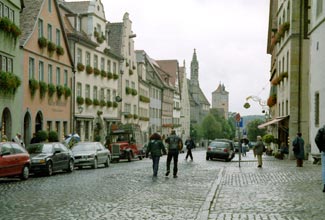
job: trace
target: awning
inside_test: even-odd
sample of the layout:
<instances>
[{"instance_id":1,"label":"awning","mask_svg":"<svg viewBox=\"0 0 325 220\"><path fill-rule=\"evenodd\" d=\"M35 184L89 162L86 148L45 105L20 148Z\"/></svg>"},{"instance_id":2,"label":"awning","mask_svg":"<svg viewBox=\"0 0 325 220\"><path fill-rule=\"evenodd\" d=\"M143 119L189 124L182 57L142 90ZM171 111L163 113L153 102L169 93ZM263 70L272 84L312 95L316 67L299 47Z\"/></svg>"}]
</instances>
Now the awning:
<instances>
[{"instance_id":1,"label":"awning","mask_svg":"<svg viewBox=\"0 0 325 220\"><path fill-rule=\"evenodd\" d=\"M286 116L282 117L278 117L274 119L259 125L258 128L261 129L265 127L276 123L288 117Z\"/></svg>"}]
</instances>

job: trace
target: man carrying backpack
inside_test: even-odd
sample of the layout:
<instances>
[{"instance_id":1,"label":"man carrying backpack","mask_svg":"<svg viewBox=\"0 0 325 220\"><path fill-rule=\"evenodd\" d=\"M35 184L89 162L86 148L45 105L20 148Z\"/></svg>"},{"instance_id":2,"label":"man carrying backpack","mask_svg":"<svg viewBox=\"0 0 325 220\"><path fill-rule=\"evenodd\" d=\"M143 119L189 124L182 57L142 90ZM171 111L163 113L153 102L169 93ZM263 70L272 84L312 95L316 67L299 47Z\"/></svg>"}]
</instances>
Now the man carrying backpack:
<instances>
[{"instance_id":1,"label":"man carrying backpack","mask_svg":"<svg viewBox=\"0 0 325 220\"><path fill-rule=\"evenodd\" d=\"M164 144L162 143L160 135L157 133L153 133L155 134L151 135L150 139L146 152L146 157L148 157L148 154L151 153L151 156L153 164L153 177L157 177L159 166L159 161L162 154L166 154L166 150Z\"/></svg>"},{"instance_id":2,"label":"man carrying backpack","mask_svg":"<svg viewBox=\"0 0 325 220\"><path fill-rule=\"evenodd\" d=\"M322 177L324 188L323 187L323 192L325 192L325 124L323 127L319 129L315 137L315 142L321 154L322 172Z\"/></svg>"},{"instance_id":3,"label":"man carrying backpack","mask_svg":"<svg viewBox=\"0 0 325 220\"><path fill-rule=\"evenodd\" d=\"M178 167L177 168L179 150L183 148L183 144L181 138L179 138L176 134L174 129L173 131L172 129L171 134L165 141L168 145L167 164L167 169L166 176L168 176L170 172L170 165L172 158L174 162L173 173L173 177L177 179L177 175Z\"/></svg>"}]
</instances>

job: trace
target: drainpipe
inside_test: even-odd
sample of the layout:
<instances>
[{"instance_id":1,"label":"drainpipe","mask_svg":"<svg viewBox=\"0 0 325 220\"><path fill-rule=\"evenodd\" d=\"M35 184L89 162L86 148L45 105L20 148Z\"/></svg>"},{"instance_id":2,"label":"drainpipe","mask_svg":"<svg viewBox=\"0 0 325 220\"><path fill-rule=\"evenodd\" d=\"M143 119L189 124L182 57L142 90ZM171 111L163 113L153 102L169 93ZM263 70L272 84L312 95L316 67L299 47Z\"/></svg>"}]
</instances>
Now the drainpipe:
<instances>
[{"instance_id":1,"label":"drainpipe","mask_svg":"<svg viewBox=\"0 0 325 220\"><path fill-rule=\"evenodd\" d=\"M298 132L301 132L301 124L300 126L301 120L301 71L302 53L302 36L303 26L302 28L303 22L303 2L305 2L301 0L300 3L300 11L299 28L299 54L298 79L298 115L297 122L298 122L297 126Z\"/></svg>"}]
</instances>

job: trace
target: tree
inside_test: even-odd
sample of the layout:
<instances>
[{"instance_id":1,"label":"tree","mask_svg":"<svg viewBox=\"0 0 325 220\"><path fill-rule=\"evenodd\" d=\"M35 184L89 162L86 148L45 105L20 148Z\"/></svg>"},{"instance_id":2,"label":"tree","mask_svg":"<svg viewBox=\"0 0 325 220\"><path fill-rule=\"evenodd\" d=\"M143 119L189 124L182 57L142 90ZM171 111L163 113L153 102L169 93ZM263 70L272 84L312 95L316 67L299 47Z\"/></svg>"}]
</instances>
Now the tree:
<instances>
[{"instance_id":1,"label":"tree","mask_svg":"<svg viewBox=\"0 0 325 220\"><path fill-rule=\"evenodd\" d=\"M222 131L222 127L221 123L216 121L214 116L212 114L208 114L203 120L201 126L202 133L204 138L211 140L217 138L217 137L221 138L223 135Z\"/></svg>"},{"instance_id":2,"label":"tree","mask_svg":"<svg viewBox=\"0 0 325 220\"><path fill-rule=\"evenodd\" d=\"M263 137L266 133L266 129L259 129L258 126L263 123L264 123L263 120L259 119L255 119L248 123L246 127L247 129L247 135L248 139L252 141L256 141L256 137L259 136Z\"/></svg>"}]
</instances>

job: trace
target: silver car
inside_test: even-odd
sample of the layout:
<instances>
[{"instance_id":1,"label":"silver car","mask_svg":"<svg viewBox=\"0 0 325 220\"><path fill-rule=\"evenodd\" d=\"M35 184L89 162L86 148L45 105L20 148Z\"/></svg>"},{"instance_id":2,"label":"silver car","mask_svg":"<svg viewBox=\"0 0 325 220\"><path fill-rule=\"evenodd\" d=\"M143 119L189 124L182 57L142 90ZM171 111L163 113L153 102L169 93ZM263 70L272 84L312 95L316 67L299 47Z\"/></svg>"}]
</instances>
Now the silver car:
<instances>
[{"instance_id":1,"label":"silver car","mask_svg":"<svg viewBox=\"0 0 325 220\"><path fill-rule=\"evenodd\" d=\"M75 159L75 167L81 168L84 166L90 166L95 169L101 164L104 164L105 167L108 167L110 163L111 159L111 155L110 151L106 148L99 142L80 142L73 146L72 151L74 155Z\"/></svg>"}]
</instances>

